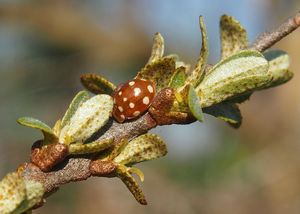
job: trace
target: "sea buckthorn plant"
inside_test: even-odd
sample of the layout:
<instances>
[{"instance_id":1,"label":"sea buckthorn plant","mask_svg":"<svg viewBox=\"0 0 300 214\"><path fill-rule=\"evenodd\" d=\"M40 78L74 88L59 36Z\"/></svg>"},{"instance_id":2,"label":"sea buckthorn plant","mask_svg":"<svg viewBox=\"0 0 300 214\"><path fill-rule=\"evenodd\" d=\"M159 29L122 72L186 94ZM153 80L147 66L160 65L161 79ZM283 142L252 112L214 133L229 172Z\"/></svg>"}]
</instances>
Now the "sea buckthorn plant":
<instances>
[{"instance_id":1,"label":"sea buckthorn plant","mask_svg":"<svg viewBox=\"0 0 300 214\"><path fill-rule=\"evenodd\" d=\"M37 141L32 145L30 162L22 164L16 171L6 175L0 183L0 213L28 213L44 204L46 198L58 189L61 185L71 182L85 180L91 176L104 177L118 177L127 187L137 201L143 205L147 204L145 197L137 181L132 175L136 174L142 182L144 178L144 173L133 165L137 163L159 158L167 154L166 143L158 136L147 132L158 125L181 124L187 124L197 121L203 122L204 118L203 113L212 115L224 121L234 128L238 128L243 120L238 106L249 98L254 92L277 86L290 80L294 74L289 70L289 56L282 50L267 50L274 44L297 28L300 24L300 14L298 13L271 32L262 34L253 44L249 45L246 31L237 20L230 16L222 15L220 23L221 53L221 59L214 65L207 64L208 52L208 39L204 19L200 17L200 24L202 43L199 59L194 67L183 62L174 54L164 55L164 40L161 34L156 33L150 58L144 68L139 71L135 78L124 84L117 86L98 74L85 74L81 75L81 81L86 90L80 91L73 99L63 117L57 120L53 128L38 120L30 117L22 117L17 122L22 125L40 130L43 135L43 139Z\"/></svg>"}]
</instances>

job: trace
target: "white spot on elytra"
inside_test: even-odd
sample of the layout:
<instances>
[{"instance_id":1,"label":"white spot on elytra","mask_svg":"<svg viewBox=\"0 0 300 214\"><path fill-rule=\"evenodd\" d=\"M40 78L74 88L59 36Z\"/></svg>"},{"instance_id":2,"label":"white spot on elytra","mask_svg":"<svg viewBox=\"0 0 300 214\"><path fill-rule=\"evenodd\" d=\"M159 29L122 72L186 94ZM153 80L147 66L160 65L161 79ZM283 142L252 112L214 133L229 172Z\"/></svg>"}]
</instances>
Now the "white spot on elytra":
<instances>
[{"instance_id":1,"label":"white spot on elytra","mask_svg":"<svg viewBox=\"0 0 300 214\"><path fill-rule=\"evenodd\" d=\"M150 93L153 93L154 91L153 87L150 85L148 85L147 88Z\"/></svg>"},{"instance_id":2,"label":"white spot on elytra","mask_svg":"<svg viewBox=\"0 0 300 214\"><path fill-rule=\"evenodd\" d=\"M136 97L140 95L141 91L141 89L139 88L134 88L134 96Z\"/></svg>"},{"instance_id":3,"label":"white spot on elytra","mask_svg":"<svg viewBox=\"0 0 300 214\"><path fill-rule=\"evenodd\" d=\"M126 102L128 100L127 97L124 97L123 100L123 102Z\"/></svg>"},{"instance_id":4,"label":"white spot on elytra","mask_svg":"<svg viewBox=\"0 0 300 214\"><path fill-rule=\"evenodd\" d=\"M118 94L120 97L122 95L122 91L121 90Z\"/></svg>"},{"instance_id":5,"label":"white spot on elytra","mask_svg":"<svg viewBox=\"0 0 300 214\"><path fill-rule=\"evenodd\" d=\"M143 104L148 105L150 102L148 95L147 97L146 95L143 99Z\"/></svg>"},{"instance_id":6,"label":"white spot on elytra","mask_svg":"<svg viewBox=\"0 0 300 214\"><path fill-rule=\"evenodd\" d=\"M124 121L125 117L123 114L121 115L120 116Z\"/></svg>"},{"instance_id":7,"label":"white spot on elytra","mask_svg":"<svg viewBox=\"0 0 300 214\"><path fill-rule=\"evenodd\" d=\"M140 113L140 111L136 111L133 113L133 117L134 115L135 117L139 115Z\"/></svg>"},{"instance_id":8,"label":"white spot on elytra","mask_svg":"<svg viewBox=\"0 0 300 214\"><path fill-rule=\"evenodd\" d=\"M129 106L130 108L134 108L135 106L135 104L131 102L130 101Z\"/></svg>"},{"instance_id":9,"label":"white spot on elytra","mask_svg":"<svg viewBox=\"0 0 300 214\"><path fill-rule=\"evenodd\" d=\"M132 86L136 83L133 81L132 81L128 83L130 84L128 85Z\"/></svg>"},{"instance_id":10,"label":"white spot on elytra","mask_svg":"<svg viewBox=\"0 0 300 214\"><path fill-rule=\"evenodd\" d=\"M123 112L123 108L120 106L118 106L119 111L122 112Z\"/></svg>"}]
</instances>

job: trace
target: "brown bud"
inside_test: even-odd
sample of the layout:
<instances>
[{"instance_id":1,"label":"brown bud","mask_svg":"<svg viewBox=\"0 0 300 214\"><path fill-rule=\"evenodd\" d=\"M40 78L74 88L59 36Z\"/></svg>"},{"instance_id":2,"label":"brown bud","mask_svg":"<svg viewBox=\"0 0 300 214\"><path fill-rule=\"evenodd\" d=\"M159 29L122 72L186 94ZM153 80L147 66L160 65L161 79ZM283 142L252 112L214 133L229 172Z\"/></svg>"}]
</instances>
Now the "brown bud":
<instances>
[{"instance_id":1,"label":"brown bud","mask_svg":"<svg viewBox=\"0 0 300 214\"><path fill-rule=\"evenodd\" d=\"M94 160L96 161L92 161L89 168L90 168L90 171L93 176L109 177L113 176L111 174L115 171L116 167L116 164L111 161L110 161Z\"/></svg>"},{"instance_id":2,"label":"brown bud","mask_svg":"<svg viewBox=\"0 0 300 214\"><path fill-rule=\"evenodd\" d=\"M162 90L161 90L154 99L151 106L148 110L152 117L157 123L159 125L177 124L188 123L195 121L195 120L189 113L183 112L172 112L171 109L173 105L175 98L174 90L171 88L166 88Z\"/></svg>"},{"instance_id":3,"label":"brown bud","mask_svg":"<svg viewBox=\"0 0 300 214\"><path fill-rule=\"evenodd\" d=\"M52 169L53 167L54 166L60 162L65 159L65 158L68 154L68 148L67 146L63 144L55 143L56 144L51 144L46 146L33 148L32 152L31 153L31 162L38 166L42 171L46 172Z\"/></svg>"}]
</instances>

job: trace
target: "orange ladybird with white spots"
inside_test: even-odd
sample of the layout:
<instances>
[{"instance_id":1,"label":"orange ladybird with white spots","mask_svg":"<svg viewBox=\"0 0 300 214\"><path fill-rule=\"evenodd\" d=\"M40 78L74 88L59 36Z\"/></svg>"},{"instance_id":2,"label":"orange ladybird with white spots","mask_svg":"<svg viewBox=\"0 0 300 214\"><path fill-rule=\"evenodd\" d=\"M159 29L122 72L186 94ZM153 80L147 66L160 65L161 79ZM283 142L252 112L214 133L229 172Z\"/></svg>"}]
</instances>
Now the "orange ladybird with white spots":
<instances>
[{"instance_id":1,"label":"orange ladybird with white spots","mask_svg":"<svg viewBox=\"0 0 300 214\"><path fill-rule=\"evenodd\" d=\"M152 81L141 79L134 79L121 85L115 90L113 94L114 102L113 115L116 120L120 123L124 122L127 119L132 119L137 117L144 113L149 107L155 95L156 89L154 84Z\"/></svg>"}]
</instances>

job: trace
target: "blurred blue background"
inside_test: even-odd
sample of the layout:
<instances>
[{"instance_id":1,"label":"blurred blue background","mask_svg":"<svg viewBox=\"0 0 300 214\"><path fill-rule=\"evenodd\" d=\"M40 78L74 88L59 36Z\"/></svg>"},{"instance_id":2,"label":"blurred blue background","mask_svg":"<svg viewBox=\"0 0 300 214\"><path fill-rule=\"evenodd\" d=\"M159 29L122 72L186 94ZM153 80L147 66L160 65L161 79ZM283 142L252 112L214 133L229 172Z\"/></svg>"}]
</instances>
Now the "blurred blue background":
<instances>
[{"instance_id":1,"label":"blurred blue background","mask_svg":"<svg viewBox=\"0 0 300 214\"><path fill-rule=\"evenodd\" d=\"M63 114L73 96L82 88L79 81L79 74L92 72L100 74L117 84L133 78L138 70L146 63L151 51L152 39L155 32L160 32L165 38L167 54L175 53L184 61L191 64L195 63L201 47L200 31L198 25L198 16L203 14L208 30L210 52L209 63L216 63L220 55L219 28L219 17L225 13L234 16L248 31L250 43L262 32L271 29L299 10L300 4L297 0L247 0L241 1L193 0L181 1L177 0L153 1L139 0L98 0L75 1L67 0L25 0L21 1L1 0L0 5L0 145L0 177L15 169L20 163L29 160L30 148L32 142L41 137L39 133L17 125L16 119L22 116L33 116L53 125ZM85 182L64 186L60 191L49 198L47 204L35 213L284 213L300 213L300 178L299 141L300 97L297 71L300 65L299 57L300 53L300 32L298 30L274 46L290 53L292 63L291 68L296 74L293 80L287 84L277 88L257 93L247 102L241 106L244 121L240 130L233 130L224 123L207 115L204 123L196 123L184 126L176 125L155 128L154 132L162 136L168 144L169 154L164 159L138 165L145 171L146 180L142 185L150 205L143 207L136 203L134 199L118 179L93 178Z\"/></svg>"}]
</instances>

